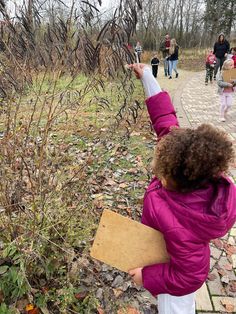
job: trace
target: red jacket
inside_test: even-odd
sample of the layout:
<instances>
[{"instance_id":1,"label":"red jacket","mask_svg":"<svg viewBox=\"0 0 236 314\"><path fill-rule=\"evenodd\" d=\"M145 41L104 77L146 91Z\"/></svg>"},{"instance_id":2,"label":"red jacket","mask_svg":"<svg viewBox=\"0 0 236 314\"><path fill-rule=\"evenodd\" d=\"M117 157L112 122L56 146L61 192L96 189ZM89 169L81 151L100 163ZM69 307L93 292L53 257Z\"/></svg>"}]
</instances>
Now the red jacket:
<instances>
[{"instance_id":1,"label":"red jacket","mask_svg":"<svg viewBox=\"0 0 236 314\"><path fill-rule=\"evenodd\" d=\"M215 62L216 64L216 57L212 52L207 56L206 60L206 64L213 65L214 65Z\"/></svg>"},{"instance_id":2,"label":"red jacket","mask_svg":"<svg viewBox=\"0 0 236 314\"><path fill-rule=\"evenodd\" d=\"M193 292L200 288L208 276L210 261L210 255L209 240L224 236L236 221L236 186L226 177L222 176L217 183L208 185L193 192L182 193L165 189L157 178L154 178L147 189L144 199L144 204L142 218L142 223L162 232L166 242L167 250L170 256L170 261L167 263L157 264L144 267L142 271L144 287L148 290L155 296L159 294L166 293L178 296L185 295ZM148 111L154 128L158 136L161 137L169 132L171 126L178 126L178 122L169 96L166 92L162 92L146 100Z\"/></svg>"},{"instance_id":3,"label":"red jacket","mask_svg":"<svg viewBox=\"0 0 236 314\"><path fill-rule=\"evenodd\" d=\"M232 58L234 62L234 68L236 68L236 55L233 55Z\"/></svg>"}]
</instances>

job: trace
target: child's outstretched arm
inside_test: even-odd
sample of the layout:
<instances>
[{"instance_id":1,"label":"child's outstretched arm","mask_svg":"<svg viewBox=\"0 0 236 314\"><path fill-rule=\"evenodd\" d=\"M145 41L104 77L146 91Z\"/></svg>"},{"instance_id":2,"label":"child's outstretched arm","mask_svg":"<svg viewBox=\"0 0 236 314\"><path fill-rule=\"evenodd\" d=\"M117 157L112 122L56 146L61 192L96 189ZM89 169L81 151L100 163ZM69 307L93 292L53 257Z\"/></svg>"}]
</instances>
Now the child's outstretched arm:
<instances>
[{"instance_id":1,"label":"child's outstretched arm","mask_svg":"<svg viewBox=\"0 0 236 314\"><path fill-rule=\"evenodd\" d=\"M158 137L159 138L169 133L170 132L170 128L174 126L177 127L179 126L175 111L169 95L167 92L163 92L160 87L158 83L152 74L151 69L147 66L143 64L133 64L128 67L134 70L137 78L141 79L147 98L146 101L147 107L152 124L155 130Z\"/></svg>"}]
</instances>

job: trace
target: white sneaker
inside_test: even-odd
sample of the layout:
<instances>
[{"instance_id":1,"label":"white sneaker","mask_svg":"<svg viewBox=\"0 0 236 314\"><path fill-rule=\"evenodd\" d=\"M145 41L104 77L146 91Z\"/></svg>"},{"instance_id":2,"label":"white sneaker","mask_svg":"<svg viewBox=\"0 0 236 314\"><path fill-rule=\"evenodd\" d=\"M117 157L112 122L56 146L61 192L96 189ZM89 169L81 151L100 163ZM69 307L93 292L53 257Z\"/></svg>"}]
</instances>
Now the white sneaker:
<instances>
[{"instance_id":1,"label":"white sneaker","mask_svg":"<svg viewBox=\"0 0 236 314\"><path fill-rule=\"evenodd\" d=\"M220 120L221 122L225 122L227 120L223 117L221 117Z\"/></svg>"}]
</instances>

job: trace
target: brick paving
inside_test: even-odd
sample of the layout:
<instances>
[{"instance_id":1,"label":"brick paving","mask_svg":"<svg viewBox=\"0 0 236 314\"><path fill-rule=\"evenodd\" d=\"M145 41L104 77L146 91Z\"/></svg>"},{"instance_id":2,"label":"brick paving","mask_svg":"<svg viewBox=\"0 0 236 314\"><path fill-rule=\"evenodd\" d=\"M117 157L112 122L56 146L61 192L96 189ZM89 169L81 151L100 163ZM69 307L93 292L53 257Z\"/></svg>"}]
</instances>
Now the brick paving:
<instances>
[{"instance_id":1,"label":"brick paving","mask_svg":"<svg viewBox=\"0 0 236 314\"><path fill-rule=\"evenodd\" d=\"M211 242L211 267L209 279L197 293L196 303L197 305L197 313L207 314L208 313L214 314L225 313L236 313L236 224L224 238ZM219 106L220 108L219 96L217 93L217 85L215 81L211 84L205 86L204 80L205 76L205 72L200 72L194 74L182 83L175 94L173 98L179 120L182 127L196 127L203 123L210 123L225 130L230 136L236 148L236 98L235 94L233 105L228 115L226 122L219 122ZM234 180L236 180L236 165L231 166L230 173Z\"/></svg>"}]
</instances>

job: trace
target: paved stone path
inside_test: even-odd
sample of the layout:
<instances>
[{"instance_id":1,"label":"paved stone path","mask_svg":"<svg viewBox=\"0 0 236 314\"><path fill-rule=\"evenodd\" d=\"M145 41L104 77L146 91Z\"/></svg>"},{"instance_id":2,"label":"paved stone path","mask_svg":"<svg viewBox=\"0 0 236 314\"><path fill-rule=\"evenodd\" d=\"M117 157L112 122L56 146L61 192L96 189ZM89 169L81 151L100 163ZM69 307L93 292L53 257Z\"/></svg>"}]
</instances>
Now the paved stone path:
<instances>
[{"instance_id":1,"label":"paved stone path","mask_svg":"<svg viewBox=\"0 0 236 314\"><path fill-rule=\"evenodd\" d=\"M214 314L223 313L236 313L236 225L231 230L229 234L222 239L217 239L211 243L211 269L209 279L197 293L197 313L210 313ZM211 84L205 86L204 80L205 72L200 72L192 75L187 81L183 82L173 98L179 120L182 127L195 127L203 123L211 123L216 126L225 130L231 137L236 148L236 97L234 94L234 100L233 105L228 115L226 122L219 122L219 106L220 108L219 96L217 93L217 85L215 81ZM236 180L236 165L232 165L230 172L232 177Z\"/></svg>"}]
</instances>

